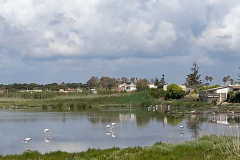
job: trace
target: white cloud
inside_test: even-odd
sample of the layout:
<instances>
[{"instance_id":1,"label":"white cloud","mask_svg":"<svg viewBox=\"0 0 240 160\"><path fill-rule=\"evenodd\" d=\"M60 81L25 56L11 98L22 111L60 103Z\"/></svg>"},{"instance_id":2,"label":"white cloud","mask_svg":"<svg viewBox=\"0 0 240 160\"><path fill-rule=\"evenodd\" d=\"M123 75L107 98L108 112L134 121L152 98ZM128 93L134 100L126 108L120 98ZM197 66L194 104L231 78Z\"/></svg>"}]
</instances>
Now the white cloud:
<instances>
[{"instance_id":1,"label":"white cloud","mask_svg":"<svg viewBox=\"0 0 240 160\"><path fill-rule=\"evenodd\" d=\"M60 61L63 59L71 59L74 63L69 63L64 66L74 73L76 70L90 72L91 74L103 72L102 74L111 73L114 71L120 72L121 64L131 68L138 68L137 63L142 63L149 67L153 61L155 65L167 62L166 65L173 64L185 66L190 64L195 61L205 66L216 66L216 58L212 57L216 52L221 51L228 52L233 58L239 57L238 55L240 48L239 44L240 28L240 5L238 0L227 1L221 0L198 0L194 1L190 0L134 0L130 1L124 0L115 1L111 0L93 0L83 1L73 0L69 1L61 0L43 0L39 1L23 0L0 0L0 50L7 51L0 54L0 65L3 66L9 63L20 65L25 69L30 68L43 72L51 68L60 75L62 67ZM39 69L40 62L45 64L44 69ZM218 62L227 60L217 56ZM96 71L97 66L103 70ZM141 72L137 73L149 75L148 73ZM105 69L107 63L109 68Z\"/></svg>"},{"instance_id":2,"label":"white cloud","mask_svg":"<svg viewBox=\"0 0 240 160\"><path fill-rule=\"evenodd\" d=\"M240 48L239 44L240 40L240 21L239 16L240 18L240 5L237 5L230 9L228 13L224 16L221 24L218 24L216 21L210 22L206 28L201 34L198 39L198 44L210 50L228 50L235 51L239 52Z\"/></svg>"},{"instance_id":3,"label":"white cloud","mask_svg":"<svg viewBox=\"0 0 240 160\"><path fill-rule=\"evenodd\" d=\"M28 35L27 39L21 39L26 42L25 46L12 45L10 46L16 49L20 49L24 55L28 54L32 56L46 57L58 55L85 55L90 53L99 55L111 52L111 54L118 54L118 52L131 51L142 51L149 53L168 49L177 38L173 24L170 23L163 19L147 22L149 20L143 16L137 17L133 17L140 4L139 2L134 2L129 4L123 9L130 13L130 15L125 15L128 17L126 22L121 20L121 17L115 20L115 14L112 16L105 13L101 13L99 8L103 5L110 5L107 3L115 3L110 1L106 2L96 1L81 2L77 1L70 2L56 1L44 1L40 3L25 0L15 4L8 1L3 3L0 13L6 23L12 28L16 27L16 30L22 30L22 26L25 32L21 34ZM33 41L44 43L46 45L37 45ZM122 3L117 3L115 7L121 7ZM7 10L8 6L12 9Z\"/></svg>"}]
</instances>

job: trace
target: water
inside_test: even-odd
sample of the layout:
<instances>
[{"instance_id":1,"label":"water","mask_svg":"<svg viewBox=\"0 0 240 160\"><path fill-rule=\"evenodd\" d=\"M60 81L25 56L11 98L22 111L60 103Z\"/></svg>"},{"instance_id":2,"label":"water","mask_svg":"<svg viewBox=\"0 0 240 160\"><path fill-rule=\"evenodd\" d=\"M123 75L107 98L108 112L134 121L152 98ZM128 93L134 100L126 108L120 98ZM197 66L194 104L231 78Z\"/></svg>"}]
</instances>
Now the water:
<instances>
[{"instance_id":1,"label":"water","mask_svg":"<svg viewBox=\"0 0 240 160\"><path fill-rule=\"evenodd\" d=\"M122 148L138 146L150 146L157 142L176 143L193 140L205 134L215 134L219 135L223 134L230 135L234 135L238 134L238 128L240 120L238 115L220 114L212 115L214 114L187 115L176 117L166 115L162 109L155 112L149 111L146 109L134 109L130 110L124 109L98 109L64 110L54 110L50 109L44 110L40 108L31 108L33 109L20 110L0 109L0 154L4 156L8 154L21 154L25 151L38 151L41 153L45 153L59 150L69 152L76 152L85 151L89 148L105 149L106 148L117 147ZM117 123L114 130L108 130L105 126L113 122ZM32 143L26 144L21 142L28 137L33 139ZM51 129L51 135L43 132L44 127ZM180 124L185 127L183 129L179 128Z\"/></svg>"}]
</instances>

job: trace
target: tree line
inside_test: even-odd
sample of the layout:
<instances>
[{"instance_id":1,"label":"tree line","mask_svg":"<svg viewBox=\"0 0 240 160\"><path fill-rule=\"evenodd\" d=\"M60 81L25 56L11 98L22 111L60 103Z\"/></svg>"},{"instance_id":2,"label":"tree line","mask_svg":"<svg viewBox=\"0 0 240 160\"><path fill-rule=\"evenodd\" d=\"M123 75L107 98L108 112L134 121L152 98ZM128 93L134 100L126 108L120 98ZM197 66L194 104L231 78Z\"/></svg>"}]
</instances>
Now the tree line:
<instances>
[{"instance_id":1,"label":"tree line","mask_svg":"<svg viewBox=\"0 0 240 160\"><path fill-rule=\"evenodd\" d=\"M66 83L62 82L61 84L53 83L42 85L44 84L28 83L30 84L25 83L21 84L17 83L5 85L1 84L0 87L0 91L5 92L17 92L23 90L35 90L52 91L59 91L60 89L73 88L81 88L86 89L87 87L87 85L86 84L78 83Z\"/></svg>"}]
</instances>

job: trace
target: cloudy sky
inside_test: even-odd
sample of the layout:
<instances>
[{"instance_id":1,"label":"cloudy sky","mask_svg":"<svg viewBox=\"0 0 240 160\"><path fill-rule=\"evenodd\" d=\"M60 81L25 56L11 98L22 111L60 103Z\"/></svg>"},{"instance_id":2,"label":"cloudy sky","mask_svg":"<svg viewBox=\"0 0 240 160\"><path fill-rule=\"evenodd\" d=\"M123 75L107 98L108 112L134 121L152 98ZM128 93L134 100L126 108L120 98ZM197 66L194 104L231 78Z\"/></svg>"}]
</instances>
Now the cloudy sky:
<instances>
[{"instance_id":1,"label":"cloudy sky","mask_svg":"<svg viewBox=\"0 0 240 160\"><path fill-rule=\"evenodd\" d=\"M166 82L181 84L185 82L186 75L191 73L190 68L195 61L198 65L202 80L206 76L213 76L212 84L223 84L222 78L229 75L235 80L240 72L240 0L234 0L130 0L89 0L85 1L75 0L0 0L0 84L25 83L36 83L40 84L55 83L86 83L91 76L105 76L118 78L125 77L129 78L134 77L151 79L165 74Z\"/></svg>"}]
</instances>

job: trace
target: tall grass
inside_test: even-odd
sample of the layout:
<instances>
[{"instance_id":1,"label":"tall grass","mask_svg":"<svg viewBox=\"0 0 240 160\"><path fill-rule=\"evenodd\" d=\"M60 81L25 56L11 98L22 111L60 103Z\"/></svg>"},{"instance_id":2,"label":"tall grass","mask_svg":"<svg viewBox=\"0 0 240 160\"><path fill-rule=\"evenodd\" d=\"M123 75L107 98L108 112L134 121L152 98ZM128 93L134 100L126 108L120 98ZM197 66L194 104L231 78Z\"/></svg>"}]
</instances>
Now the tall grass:
<instances>
[{"instance_id":1,"label":"tall grass","mask_svg":"<svg viewBox=\"0 0 240 160\"><path fill-rule=\"evenodd\" d=\"M11 159L16 159L20 160L25 159L55 159L59 160L70 159L76 160L93 159L117 159L115 160L122 159L140 160L143 159L169 159L184 160L188 159L192 160L213 159L239 159L239 139L236 139L236 137L224 136L219 136L212 135L208 136L204 136L194 141L185 142L178 144L174 144L159 142L149 147L137 147L121 149L119 148L113 148L101 150L99 149L88 149L86 152L70 153L60 151L52 152L44 154L41 154L37 152L24 153L21 155L16 155L0 156L0 160Z\"/></svg>"},{"instance_id":2,"label":"tall grass","mask_svg":"<svg viewBox=\"0 0 240 160\"><path fill-rule=\"evenodd\" d=\"M102 94L81 94L77 95L73 94L74 95L64 93L60 93L59 96L53 98L45 99L37 100L39 99L29 99L27 100L23 99L23 101L14 101L16 100L10 101L0 101L0 106L29 106L33 106L46 108L46 106L57 107L57 108L68 107L75 108L73 107L81 108L92 107L109 106L113 106L138 107L142 106L142 107L150 105L156 102L151 98L150 94L146 91L142 92L124 93Z\"/></svg>"}]
</instances>

